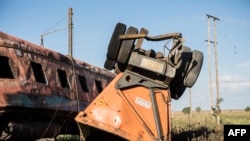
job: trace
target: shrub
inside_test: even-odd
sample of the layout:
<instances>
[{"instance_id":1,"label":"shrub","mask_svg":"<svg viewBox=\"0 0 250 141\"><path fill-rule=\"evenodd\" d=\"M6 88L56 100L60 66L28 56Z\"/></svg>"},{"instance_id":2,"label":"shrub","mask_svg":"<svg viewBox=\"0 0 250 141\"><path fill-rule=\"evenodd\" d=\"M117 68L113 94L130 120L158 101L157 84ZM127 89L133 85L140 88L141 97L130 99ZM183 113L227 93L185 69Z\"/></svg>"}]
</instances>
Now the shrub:
<instances>
[{"instance_id":1,"label":"shrub","mask_svg":"<svg viewBox=\"0 0 250 141\"><path fill-rule=\"evenodd\" d=\"M245 111L250 111L250 107L248 105L245 109Z\"/></svg>"},{"instance_id":2,"label":"shrub","mask_svg":"<svg viewBox=\"0 0 250 141\"><path fill-rule=\"evenodd\" d=\"M186 107L184 108L183 108L182 112L185 114L189 114L190 112L190 107Z\"/></svg>"}]
</instances>

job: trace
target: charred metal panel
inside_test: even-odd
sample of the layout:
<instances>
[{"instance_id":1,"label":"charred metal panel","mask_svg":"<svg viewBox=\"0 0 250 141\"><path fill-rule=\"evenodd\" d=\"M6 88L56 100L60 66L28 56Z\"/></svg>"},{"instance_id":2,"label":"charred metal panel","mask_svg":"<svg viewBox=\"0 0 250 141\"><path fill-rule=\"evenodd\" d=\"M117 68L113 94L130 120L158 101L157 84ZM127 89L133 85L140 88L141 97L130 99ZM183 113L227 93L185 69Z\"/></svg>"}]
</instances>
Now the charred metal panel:
<instances>
[{"instance_id":1,"label":"charred metal panel","mask_svg":"<svg viewBox=\"0 0 250 141\"><path fill-rule=\"evenodd\" d=\"M0 31L0 58L4 63L5 66L9 73L10 74L1 74L13 79L0 78L0 84L1 106L12 104L5 100L4 95L15 94L22 94L44 96L50 96L54 95L61 96L65 97L71 100L75 100L77 99L84 102L89 102L93 99L98 95L100 90L96 89L101 87L100 86L104 87L111 81L114 76L114 74L108 71L78 60L74 59L70 57L48 49L39 46L31 43L27 41L14 37ZM84 78L84 89L83 86L83 80L80 78ZM96 86L96 80L98 80L98 86Z\"/></svg>"},{"instance_id":2,"label":"charred metal panel","mask_svg":"<svg viewBox=\"0 0 250 141\"><path fill-rule=\"evenodd\" d=\"M42 125L40 126L45 128L52 119L54 123L56 115L64 116L69 114L74 116L71 116L70 121L74 121L73 118L77 113L80 110L84 109L100 92L102 88L106 87L115 76L116 75L106 70L81 61L40 46L34 44L19 38L0 32L0 123L4 117L4 119L12 119L12 121L7 120L7 122L16 124L16 118L19 114L18 109L29 109L24 117L28 116L30 118L36 116L35 111L39 110L40 114L45 116L44 118L48 119L45 123L42 121L34 120L33 124L37 123ZM52 111L53 115L47 115L46 111ZM3 128L1 123L0 138L2 137L2 130ZM19 133L20 128L22 124L16 126ZM57 123L54 124L57 125L52 128L60 128ZM36 132L38 134L41 132L39 128ZM59 114L63 112L68 114ZM19 117L21 120L23 117Z\"/></svg>"}]
</instances>

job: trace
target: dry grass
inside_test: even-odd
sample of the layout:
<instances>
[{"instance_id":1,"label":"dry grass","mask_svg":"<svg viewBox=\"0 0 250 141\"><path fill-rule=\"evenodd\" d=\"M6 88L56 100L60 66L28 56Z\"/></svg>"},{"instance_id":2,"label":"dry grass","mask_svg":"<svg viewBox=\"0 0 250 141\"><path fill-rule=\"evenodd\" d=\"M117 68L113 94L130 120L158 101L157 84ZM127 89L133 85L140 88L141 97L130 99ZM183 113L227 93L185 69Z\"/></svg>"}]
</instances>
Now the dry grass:
<instances>
[{"instance_id":1,"label":"dry grass","mask_svg":"<svg viewBox=\"0 0 250 141\"><path fill-rule=\"evenodd\" d=\"M231 110L226 111L222 111L221 118L221 125L217 127L215 119L212 115L211 117L211 111L201 111L200 113L194 112L192 112L192 116L188 115L189 114L184 114L181 112L173 112L172 115L172 136L173 134L172 140L175 141L198 141L196 140L203 141L223 141L223 125L226 124L250 124L250 112L246 112L243 110ZM57 141L74 141L79 140L79 136L64 135L60 135L54 140Z\"/></svg>"},{"instance_id":2,"label":"dry grass","mask_svg":"<svg viewBox=\"0 0 250 141\"><path fill-rule=\"evenodd\" d=\"M197 138L199 138L198 140L202 141L203 140L223 140L223 126L226 124L245 124L249 125L250 123L250 112L246 112L243 110L231 110L226 111L222 111L221 116L221 125L217 125L215 119L212 115L210 111L203 111L199 113L193 111L191 115L185 114L181 112L174 112L172 116L172 127L174 138L172 139L177 140L197 140Z\"/></svg>"},{"instance_id":3,"label":"dry grass","mask_svg":"<svg viewBox=\"0 0 250 141\"><path fill-rule=\"evenodd\" d=\"M248 112L241 110L243 111L224 111L222 114L221 119L223 124L245 124L250 125L250 112Z\"/></svg>"}]
</instances>

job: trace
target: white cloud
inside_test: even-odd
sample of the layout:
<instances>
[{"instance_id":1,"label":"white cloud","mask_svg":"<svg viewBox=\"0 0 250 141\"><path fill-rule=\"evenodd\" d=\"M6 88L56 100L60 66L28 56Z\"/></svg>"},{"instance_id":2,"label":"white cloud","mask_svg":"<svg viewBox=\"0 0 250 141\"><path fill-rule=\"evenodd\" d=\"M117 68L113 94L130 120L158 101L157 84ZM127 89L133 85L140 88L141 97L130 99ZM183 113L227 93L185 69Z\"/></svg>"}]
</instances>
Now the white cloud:
<instances>
[{"instance_id":1,"label":"white cloud","mask_svg":"<svg viewBox=\"0 0 250 141\"><path fill-rule=\"evenodd\" d=\"M242 78L244 77L234 76L229 75L225 75L223 76L222 76L219 78L221 89L222 90L224 91L225 89L228 90L238 91L239 90L249 89L250 91L250 79L249 79L246 77Z\"/></svg>"},{"instance_id":2,"label":"white cloud","mask_svg":"<svg viewBox=\"0 0 250 141\"><path fill-rule=\"evenodd\" d=\"M246 69L249 69L250 71L250 62L244 62L240 64L239 63L239 67Z\"/></svg>"}]
</instances>

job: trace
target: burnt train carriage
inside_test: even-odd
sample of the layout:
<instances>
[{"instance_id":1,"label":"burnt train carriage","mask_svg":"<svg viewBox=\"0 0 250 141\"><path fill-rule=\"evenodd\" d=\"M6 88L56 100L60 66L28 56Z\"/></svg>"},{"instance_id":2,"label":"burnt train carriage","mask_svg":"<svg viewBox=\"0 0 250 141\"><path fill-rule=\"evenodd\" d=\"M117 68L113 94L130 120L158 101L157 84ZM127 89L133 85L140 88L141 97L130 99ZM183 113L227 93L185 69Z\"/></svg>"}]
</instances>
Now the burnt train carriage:
<instances>
[{"instance_id":1,"label":"burnt train carriage","mask_svg":"<svg viewBox=\"0 0 250 141\"><path fill-rule=\"evenodd\" d=\"M0 140L3 140L28 137L32 139L55 136L60 132L68 132L66 131L78 132L77 127L75 127L75 123L71 124L74 120L72 120L78 112L80 110L84 109L114 77L113 73L67 56L31 43L27 41L14 37L0 31L0 124Z\"/></svg>"}]
</instances>

